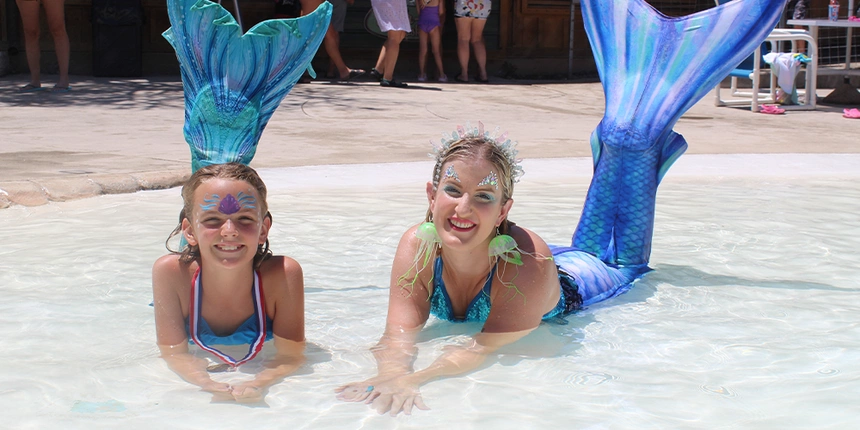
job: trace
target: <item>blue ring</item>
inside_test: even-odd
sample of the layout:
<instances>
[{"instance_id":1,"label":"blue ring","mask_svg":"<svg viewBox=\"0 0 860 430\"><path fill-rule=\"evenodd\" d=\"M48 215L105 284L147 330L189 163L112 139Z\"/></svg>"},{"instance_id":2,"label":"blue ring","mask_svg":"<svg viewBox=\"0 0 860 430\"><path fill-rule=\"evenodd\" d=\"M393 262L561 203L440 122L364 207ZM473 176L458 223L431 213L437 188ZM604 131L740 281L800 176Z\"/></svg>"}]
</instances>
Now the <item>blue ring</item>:
<instances>
[{"instance_id":1,"label":"blue ring","mask_svg":"<svg viewBox=\"0 0 860 430\"><path fill-rule=\"evenodd\" d=\"M366 389L366 392L372 392L374 390L374 386L373 385L369 385Z\"/></svg>"}]
</instances>

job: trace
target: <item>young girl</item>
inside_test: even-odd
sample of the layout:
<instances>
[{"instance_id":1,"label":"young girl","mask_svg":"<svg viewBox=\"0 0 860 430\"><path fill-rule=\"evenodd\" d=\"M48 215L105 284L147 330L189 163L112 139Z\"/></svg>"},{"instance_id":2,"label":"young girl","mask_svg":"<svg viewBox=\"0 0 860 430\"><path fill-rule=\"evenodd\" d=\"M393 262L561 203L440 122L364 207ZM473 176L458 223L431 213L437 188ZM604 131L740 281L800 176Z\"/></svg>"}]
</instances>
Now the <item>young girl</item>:
<instances>
[{"instance_id":1,"label":"young girl","mask_svg":"<svg viewBox=\"0 0 860 430\"><path fill-rule=\"evenodd\" d=\"M153 268L153 287L157 343L168 366L182 378L215 395L215 399L254 402L262 400L268 387L294 371L303 363L304 336L303 281L302 269L294 259L271 255L267 237L273 220L266 204L266 187L254 169L239 163L207 165L196 171L182 188L183 205L179 224L170 237L180 234L188 242L181 253L173 252L158 259ZM264 341L274 339L276 355L253 380L234 384L213 381L208 372L234 368L253 359L261 351ZM214 365L189 353L188 343L195 343L222 364ZM224 345L245 345L249 345L245 357L233 357L217 349Z\"/></svg>"},{"instance_id":2,"label":"young girl","mask_svg":"<svg viewBox=\"0 0 860 430\"><path fill-rule=\"evenodd\" d=\"M417 0L416 4L419 10L418 26L419 44L419 67L420 73L417 81L424 82L428 79L425 70L427 53L428 37L430 42L438 73L438 82L447 82L447 77L444 72L441 51L441 23L444 18L445 14L444 2L440 0Z\"/></svg>"}]
</instances>

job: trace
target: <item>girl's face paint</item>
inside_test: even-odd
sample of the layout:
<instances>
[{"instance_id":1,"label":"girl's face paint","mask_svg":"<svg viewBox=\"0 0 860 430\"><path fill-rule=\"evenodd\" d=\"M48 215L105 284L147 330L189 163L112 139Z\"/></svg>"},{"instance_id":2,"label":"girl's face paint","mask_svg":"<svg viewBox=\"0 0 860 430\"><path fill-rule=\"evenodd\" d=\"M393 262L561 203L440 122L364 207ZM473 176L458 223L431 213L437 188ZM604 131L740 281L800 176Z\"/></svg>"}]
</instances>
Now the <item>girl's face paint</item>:
<instances>
[{"instance_id":1,"label":"girl's face paint","mask_svg":"<svg viewBox=\"0 0 860 430\"><path fill-rule=\"evenodd\" d=\"M258 245L265 243L271 221L260 212L257 191L245 181L215 178L205 181L196 189L194 194L197 205L192 215L182 223L189 244L199 246L202 263L220 262L221 265L230 266L245 264L252 264Z\"/></svg>"},{"instance_id":2,"label":"girl's face paint","mask_svg":"<svg viewBox=\"0 0 860 430\"><path fill-rule=\"evenodd\" d=\"M204 204L199 205L203 211L207 211L211 210L217 205L219 212L226 215L231 215L245 208L250 209L256 209L256 198L252 195L244 194L246 193L240 191L236 197L228 193L222 200L218 194L213 194L207 197L204 197Z\"/></svg>"}]
</instances>

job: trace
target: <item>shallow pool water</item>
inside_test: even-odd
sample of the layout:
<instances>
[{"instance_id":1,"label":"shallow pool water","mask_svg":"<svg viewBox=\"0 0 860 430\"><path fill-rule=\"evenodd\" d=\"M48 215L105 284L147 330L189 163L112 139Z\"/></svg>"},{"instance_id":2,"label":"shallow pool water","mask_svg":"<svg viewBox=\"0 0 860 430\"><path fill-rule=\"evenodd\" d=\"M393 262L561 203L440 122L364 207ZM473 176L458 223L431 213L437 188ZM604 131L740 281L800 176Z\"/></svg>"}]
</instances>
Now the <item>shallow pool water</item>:
<instances>
[{"instance_id":1,"label":"shallow pool water","mask_svg":"<svg viewBox=\"0 0 860 430\"><path fill-rule=\"evenodd\" d=\"M376 342L384 326L389 266L399 237L408 226L421 220L427 205L423 185L432 166L428 163L291 168L261 171L271 191L269 202L275 221L271 239L274 252L293 256L305 271L308 363L297 373L271 389L264 408L211 403L209 395L180 380L158 357L151 306L150 270L176 220L180 204L178 189L102 197L29 208L15 207L0 211L0 331L6 359L0 370L0 394L5 428L324 428L608 428L845 428L860 419L860 313L860 193L857 155L795 155L683 156L659 188L651 271L626 294L569 316L567 325L545 325L468 376L431 382L421 389L430 410L397 417L379 416L365 405L336 401L333 391L338 385L372 376L376 364L367 349ZM511 219L536 231L550 243L568 244L579 215L590 177L588 159L527 160L526 175L517 187ZM429 364L444 345L463 340L479 326L431 322L421 339L418 368ZM247 378L241 371L220 378ZM254 372L259 359L242 369Z\"/></svg>"}]
</instances>

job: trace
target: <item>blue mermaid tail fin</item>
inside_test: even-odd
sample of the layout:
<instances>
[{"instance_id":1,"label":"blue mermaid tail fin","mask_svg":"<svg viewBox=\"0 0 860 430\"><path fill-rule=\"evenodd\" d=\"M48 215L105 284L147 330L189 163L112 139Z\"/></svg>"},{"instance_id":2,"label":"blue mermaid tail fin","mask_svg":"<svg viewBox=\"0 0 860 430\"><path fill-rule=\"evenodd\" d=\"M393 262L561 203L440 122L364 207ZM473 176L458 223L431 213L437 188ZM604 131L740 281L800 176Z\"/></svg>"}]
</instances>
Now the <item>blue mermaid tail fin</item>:
<instances>
[{"instance_id":1,"label":"blue mermaid tail fin","mask_svg":"<svg viewBox=\"0 0 860 430\"><path fill-rule=\"evenodd\" d=\"M556 264L575 278L586 304L612 297L628 289L633 281L648 270L653 230L657 187L670 167L687 149L686 140L671 130L681 115L706 94L766 38L779 19L785 0L738 0L689 16L674 18L664 16L642 0L583 0L581 4L585 26L594 54L606 98L605 115L591 137L594 173L580 220L570 247L552 249Z\"/></svg>"},{"instance_id":2,"label":"blue mermaid tail fin","mask_svg":"<svg viewBox=\"0 0 860 430\"><path fill-rule=\"evenodd\" d=\"M331 5L325 1L311 14L295 19L266 20L256 25L244 34L230 13L218 4L205 0L167 0L168 12L172 26L162 34L174 48L179 59L185 95L185 125L183 131L192 153L192 172L205 165L237 161L248 165L254 156L259 139L268 121L282 100L290 91L307 68L322 41L330 21Z\"/></svg>"},{"instance_id":3,"label":"blue mermaid tail fin","mask_svg":"<svg viewBox=\"0 0 860 430\"><path fill-rule=\"evenodd\" d=\"M657 186L674 161L687 149L687 143L671 129L683 113L707 93L764 40L776 23L782 11L784 0L738 0L692 15L676 18L665 17L642 0L622 0L614 1L582 0L583 16L606 96L606 113L591 138L595 172L579 224L573 238L572 247L594 254L607 264L619 266L647 264L650 254Z\"/></svg>"},{"instance_id":4,"label":"blue mermaid tail fin","mask_svg":"<svg viewBox=\"0 0 860 430\"><path fill-rule=\"evenodd\" d=\"M582 0L582 12L586 31L590 41L606 97L606 110L603 122L610 126L616 125L645 133L648 142L662 141L681 115L706 94L761 43L776 25L782 13L785 0L737 0L688 16L669 18L657 11L643 0Z\"/></svg>"}]
</instances>

